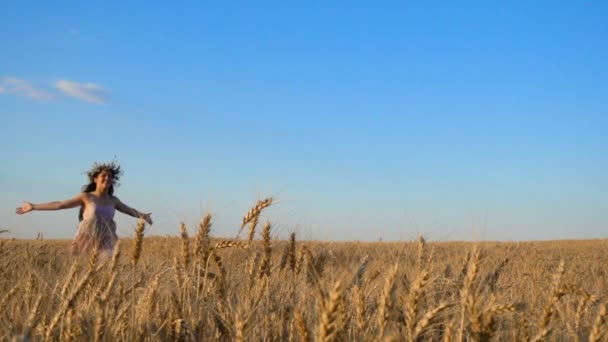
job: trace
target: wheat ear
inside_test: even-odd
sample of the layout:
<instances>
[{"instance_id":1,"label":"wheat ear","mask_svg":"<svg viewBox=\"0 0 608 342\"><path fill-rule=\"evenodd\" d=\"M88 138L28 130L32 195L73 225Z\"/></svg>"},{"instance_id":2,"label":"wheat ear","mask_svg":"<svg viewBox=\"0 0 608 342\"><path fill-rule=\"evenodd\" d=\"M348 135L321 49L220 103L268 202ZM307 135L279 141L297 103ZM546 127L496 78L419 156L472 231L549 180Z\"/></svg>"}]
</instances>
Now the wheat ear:
<instances>
[{"instance_id":1,"label":"wheat ear","mask_svg":"<svg viewBox=\"0 0 608 342\"><path fill-rule=\"evenodd\" d=\"M342 296L342 284L337 281L323 309L323 310L320 322L319 333L319 338L318 340L323 342L336 340L339 333L342 319L339 308Z\"/></svg>"},{"instance_id":2,"label":"wheat ear","mask_svg":"<svg viewBox=\"0 0 608 342\"><path fill-rule=\"evenodd\" d=\"M602 340L602 337L606 336L608 332L608 328L606 324L608 316L608 308L607 310L608 303L604 303L600 308L596 319L591 329L591 332L589 336L589 342L598 342Z\"/></svg>"}]
</instances>

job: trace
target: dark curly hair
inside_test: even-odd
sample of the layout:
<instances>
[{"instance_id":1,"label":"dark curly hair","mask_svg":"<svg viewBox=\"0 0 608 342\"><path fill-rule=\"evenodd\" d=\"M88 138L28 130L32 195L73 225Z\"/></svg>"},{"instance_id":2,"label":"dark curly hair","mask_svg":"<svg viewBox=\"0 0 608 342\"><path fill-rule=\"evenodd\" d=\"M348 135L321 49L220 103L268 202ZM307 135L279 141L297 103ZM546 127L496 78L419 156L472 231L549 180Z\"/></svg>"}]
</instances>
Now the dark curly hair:
<instances>
[{"instance_id":1,"label":"dark curly hair","mask_svg":"<svg viewBox=\"0 0 608 342\"><path fill-rule=\"evenodd\" d=\"M118 182L123 173L120 165L115 161L108 163L99 163L95 162L89 171L86 173L89 181L90 182L82 187L81 191L87 193L95 191L96 187L95 178L104 171L108 171L112 177L112 185L110 185L108 192L110 196L113 196L114 190L114 185L119 186ZM83 219L84 206L80 206L79 217L79 221L82 221Z\"/></svg>"}]
</instances>

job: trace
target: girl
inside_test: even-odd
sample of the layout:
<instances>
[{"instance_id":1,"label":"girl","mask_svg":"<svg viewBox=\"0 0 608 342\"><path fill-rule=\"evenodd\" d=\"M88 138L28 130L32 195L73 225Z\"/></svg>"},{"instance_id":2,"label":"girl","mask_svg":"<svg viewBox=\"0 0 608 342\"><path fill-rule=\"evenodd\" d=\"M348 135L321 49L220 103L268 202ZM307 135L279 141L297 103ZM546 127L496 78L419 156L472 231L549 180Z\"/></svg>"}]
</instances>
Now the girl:
<instances>
[{"instance_id":1,"label":"girl","mask_svg":"<svg viewBox=\"0 0 608 342\"><path fill-rule=\"evenodd\" d=\"M113 196L114 188L122 174L119 164L113 163L95 163L92 168L87 174L90 183L83 187L82 192L70 199L40 204L25 202L15 210L17 214L24 214L34 210L58 210L72 208L80 206L79 220L80 222L77 234L70 248L72 254L79 255L96 247L101 255L110 256L117 241L116 226L114 219L115 210L131 216L145 220L148 224L152 224L151 213L142 213L122 203L117 197Z\"/></svg>"}]
</instances>

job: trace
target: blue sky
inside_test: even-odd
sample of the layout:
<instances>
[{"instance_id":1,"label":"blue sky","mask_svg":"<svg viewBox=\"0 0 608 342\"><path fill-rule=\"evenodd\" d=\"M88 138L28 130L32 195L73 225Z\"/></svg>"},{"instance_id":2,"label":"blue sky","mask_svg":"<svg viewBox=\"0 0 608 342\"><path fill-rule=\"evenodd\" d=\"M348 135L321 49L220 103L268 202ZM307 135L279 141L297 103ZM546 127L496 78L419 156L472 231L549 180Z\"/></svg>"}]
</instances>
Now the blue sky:
<instances>
[{"instance_id":1,"label":"blue sky","mask_svg":"<svg viewBox=\"0 0 608 342\"><path fill-rule=\"evenodd\" d=\"M145 2L86 4L80 2L19 2L4 3L0 18L0 116L2 124L0 146L0 226L20 238L34 238L39 231L48 237L71 238L77 226L76 210L15 215L14 210L24 199L36 203L69 198L85 183L84 173L94 161L119 160L126 172L116 194L124 202L143 211L152 211L155 222L149 234L176 234L182 219L193 232L205 211L215 216L214 234L234 237L242 217L258 198L274 195L279 201L265 213L279 238L294 230L303 239L344 240L408 240L421 233L431 240L489 239L498 240L560 239L606 237L608 217L608 118L608 47L608 6L603 2L389 2L200 2L160 5ZM117 215L119 236L131 236L135 220Z\"/></svg>"}]
</instances>

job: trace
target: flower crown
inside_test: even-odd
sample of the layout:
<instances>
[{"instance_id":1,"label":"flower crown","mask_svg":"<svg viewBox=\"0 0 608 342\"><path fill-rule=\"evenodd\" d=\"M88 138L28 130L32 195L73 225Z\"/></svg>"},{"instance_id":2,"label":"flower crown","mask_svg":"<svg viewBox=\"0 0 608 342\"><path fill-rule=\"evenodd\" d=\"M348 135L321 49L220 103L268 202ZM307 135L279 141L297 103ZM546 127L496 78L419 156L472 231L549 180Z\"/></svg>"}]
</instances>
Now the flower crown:
<instances>
[{"instance_id":1,"label":"flower crown","mask_svg":"<svg viewBox=\"0 0 608 342\"><path fill-rule=\"evenodd\" d=\"M111 174L113 179L113 183L117 185L119 180L123 173L120 165L115 161L108 163L101 163L95 162L92 167L87 173L90 182L94 182L95 177L96 177L103 171L109 171Z\"/></svg>"}]
</instances>

